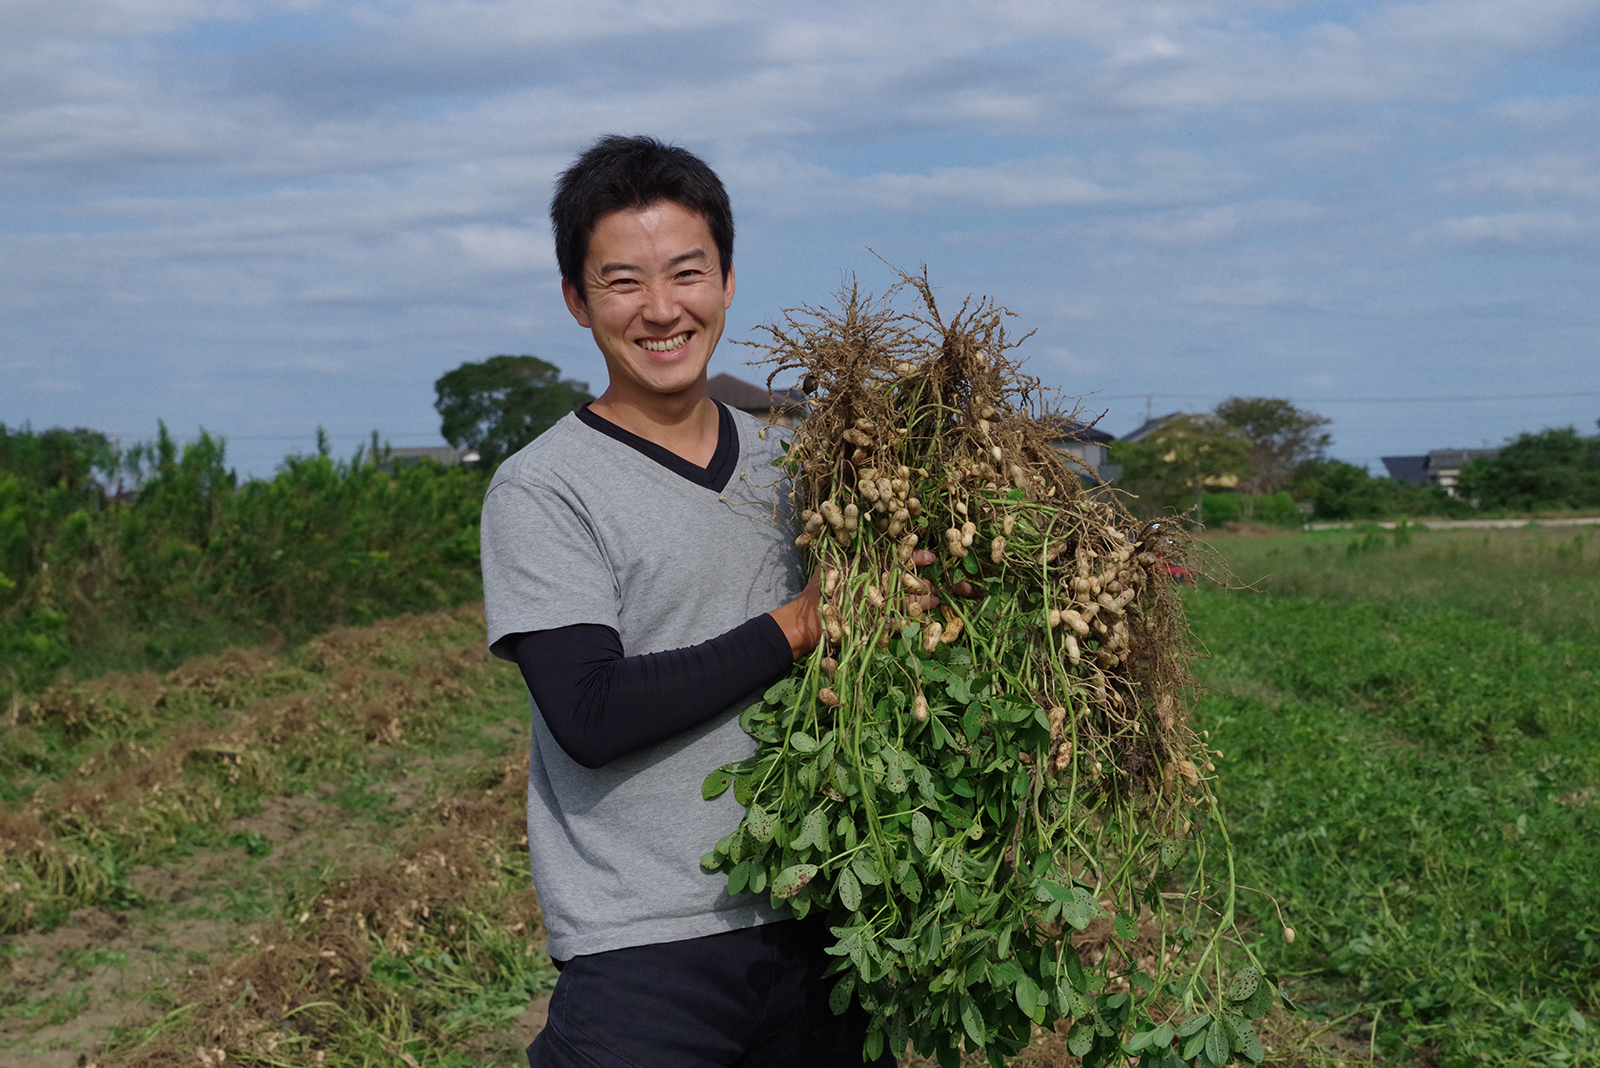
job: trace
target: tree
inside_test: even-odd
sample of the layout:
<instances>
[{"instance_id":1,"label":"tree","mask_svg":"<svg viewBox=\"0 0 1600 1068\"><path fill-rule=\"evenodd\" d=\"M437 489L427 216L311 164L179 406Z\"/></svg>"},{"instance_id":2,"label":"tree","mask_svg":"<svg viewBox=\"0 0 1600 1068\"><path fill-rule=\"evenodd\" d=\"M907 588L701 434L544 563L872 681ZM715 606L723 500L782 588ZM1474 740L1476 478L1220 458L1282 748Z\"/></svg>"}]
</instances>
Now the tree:
<instances>
[{"instance_id":1,"label":"tree","mask_svg":"<svg viewBox=\"0 0 1600 1068\"><path fill-rule=\"evenodd\" d=\"M441 435L456 448L476 448L485 467L496 465L583 404L593 400L586 383L559 377L561 371L554 365L531 355L499 355L482 362L467 362L436 380L436 409L441 416Z\"/></svg>"},{"instance_id":2,"label":"tree","mask_svg":"<svg viewBox=\"0 0 1600 1068\"><path fill-rule=\"evenodd\" d=\"M1170 419L1151 435L1136 442L1112 442L1109 458L1123 468L1118 481L1138 497L1134 511L1145 517L1185 510L1199 501L1199 495L1205 488L1231 488L1250 475L1249 442L1238 429L1209 414L1181 414Z\"/></svg>"},{"instance_id":3,"label":"tree","mask_svg":"<svg viewBox=\"0 0 1600 1068\"><path fill-rule=\"evenodd\" d=\"M91 481L97 469L107 478L118 467L119 457L117 450L102 433L84 428L67 429L59 427L35 433L28 425L13 431L0 422L0 474L10 474L41 491L55 486L70 494L86 492L96 496L102 489Z\"/></svg>"},{"instance_id":4,"label":"tree","mask_svg":"<svg viewBox=\"0 0 1600 1068\"><path fill-rule=\"evenodd\" d=\"M1498 456L1471 461L1462 468L1458 490L1463 497L1479 500L1482 507L1530 511L1543 507L1594 507L1600 504L1600 440L1579 437L1574 427L1546 429L1536 434L1523 433L1499 450Z\"/></svg>"},{"instance_id":5,"label":"tree","mask_svg":"<svg viewBox=\"0 0 1600 1068\"><path fill-rule=\"evenodd\" d=\"M1285 399L1232 397L1217 406L1215 413L1218 419L1241 433L1248 442L1249 459L1255 473L1248 488L1254 493L1271 494L1286 488L1293 479L1297 468L1305 462L1321 458L1331 443L1331 435L1319 429L1332 421L1328 418L1301 410Z\"/></svg>"},{"instance_id":6,"label":"tree","mask_svg":"<svg viewBox=\"0 0 1600 1068\"><path fill-rule=\"evenodd\" d=\"M1316 458L1298 465L1292 487L1293 494L1300 499L1309 499L1313 507L1313 516L1318 519L1348 520L1385 518L1403 508L1404 488L1387 478L1373 478L1366 468L1333 459Z\"/></svg>"}]
</instances>

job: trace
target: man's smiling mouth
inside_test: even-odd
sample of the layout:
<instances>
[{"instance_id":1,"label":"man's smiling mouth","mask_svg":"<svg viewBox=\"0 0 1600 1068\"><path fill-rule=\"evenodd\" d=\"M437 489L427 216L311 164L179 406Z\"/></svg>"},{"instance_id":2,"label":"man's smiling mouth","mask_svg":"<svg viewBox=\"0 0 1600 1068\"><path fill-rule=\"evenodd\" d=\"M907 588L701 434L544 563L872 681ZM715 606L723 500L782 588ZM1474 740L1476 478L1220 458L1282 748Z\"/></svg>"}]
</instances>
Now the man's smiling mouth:
<instances>
[{"instance_id":1,"label":"man's smiling mouth","mask_svg":"<svg viewBox=\"0 0 1600 1068\"><path fill-rule=\"evenodd\" d=\"M669 352L686 344L690 337L692 332L684 332L673 337L665 339L641 339L639 344L647 350L654 352Z\"/></svg>"}]
</instances>

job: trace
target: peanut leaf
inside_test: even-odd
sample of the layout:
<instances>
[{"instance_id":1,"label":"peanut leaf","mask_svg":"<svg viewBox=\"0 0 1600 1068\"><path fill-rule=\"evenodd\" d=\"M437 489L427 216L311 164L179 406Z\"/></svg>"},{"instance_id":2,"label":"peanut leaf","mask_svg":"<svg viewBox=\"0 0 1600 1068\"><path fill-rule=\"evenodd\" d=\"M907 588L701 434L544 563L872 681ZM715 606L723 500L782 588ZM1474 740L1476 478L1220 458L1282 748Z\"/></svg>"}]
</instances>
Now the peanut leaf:
<instances>
[{"instance_id":1,"label":"peanut leaf","mask_svg":"<svg viewBox=\"0 0 1600 1068\"><path fill-rule=\"evenodd\" d=\"M783 899L791 897L807 886L817 874L817 866L812 864L798 864L784 869L772 883L771 894L774 899Z\"/></svg>"},{"instance_id":2,"label":"peanut leaf","mask_svg":"<svg viewBox=\"0 0 1600 1068\"><path fill-rule=\"evenodd\" d=\"M859 908L861 902L862 894L860 883L849 869L845 869L840 873L836 885L836 890L840 902L847 909L853 912Z\"/></svg>"},{"instance_id":3,"label":"peanut leaf","mask_svg":"<svg viewBox=\"0 0 1600 1068\"><path fill-rule=\"evenodd\" d=\"M719 768L712 771L704 780L702 784L702 797L706 800L711 800L721 796L733 782L734 776L732 772L725 768Z\"/></svg>"}]
</instances>

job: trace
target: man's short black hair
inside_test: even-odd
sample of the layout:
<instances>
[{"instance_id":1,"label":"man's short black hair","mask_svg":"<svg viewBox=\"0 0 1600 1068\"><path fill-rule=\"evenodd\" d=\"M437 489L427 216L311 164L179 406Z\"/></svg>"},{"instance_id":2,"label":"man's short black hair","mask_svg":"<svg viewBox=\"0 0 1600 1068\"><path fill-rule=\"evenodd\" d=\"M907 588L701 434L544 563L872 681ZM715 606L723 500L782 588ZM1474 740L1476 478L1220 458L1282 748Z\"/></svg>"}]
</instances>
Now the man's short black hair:
<instances>
[{"instance_id":1,"label":"man's short black hair","mask_svg":"<svg viewBox=\"0 0 1600 1068\"><path fill-rule=\"evenodd\" d=\"M718 176L700 159L688 151L647 136L606 135L594 143L559 178L550 209L558 264L563 280L571 284L586 301L587 297L582 271L590 238L599 218L613 211L642 208L667 200L703 216L717 246L724 282L732 266L734 223L727 193Z\"/></svg>"}]
</instances>

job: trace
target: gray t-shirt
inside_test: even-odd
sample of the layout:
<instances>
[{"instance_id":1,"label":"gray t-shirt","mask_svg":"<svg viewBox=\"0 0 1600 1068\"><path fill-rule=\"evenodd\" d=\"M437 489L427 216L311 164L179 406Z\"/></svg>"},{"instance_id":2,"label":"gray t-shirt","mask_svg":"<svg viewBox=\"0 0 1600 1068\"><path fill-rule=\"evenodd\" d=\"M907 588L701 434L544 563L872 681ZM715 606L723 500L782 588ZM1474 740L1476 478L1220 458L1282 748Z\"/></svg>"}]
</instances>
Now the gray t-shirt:
<instances>
[{"instance_id":1,"label":"gray t-shirt","mask_svg":"<svg viewBox=\"0 0 1600 1068\"><path fill-rule=\"evenodd\" d=\"M482 530L482 558L489 645L498 656L510 656L500 641L508 635L580 624L600 624L617 630L628 657L698 644L793 599L804 586L785 482L771 461L781 455L780 430L734 411L739 453L732 476L721 491L698 485L635 448L569 415L500 466L485 497ZM758 897L727 895L725 875L703 871L698 859L738 824L743 812L730 793L710 803L700 796L701 781L714 767L749 756L755 747L736 721L747 699L695 729L591 771L574 761L555 743L535 705L528 796L528 836L533 875L549 935L549 952L556 960L630 946L681 940L787 918Z\"/></svg>"}]
</instances>

